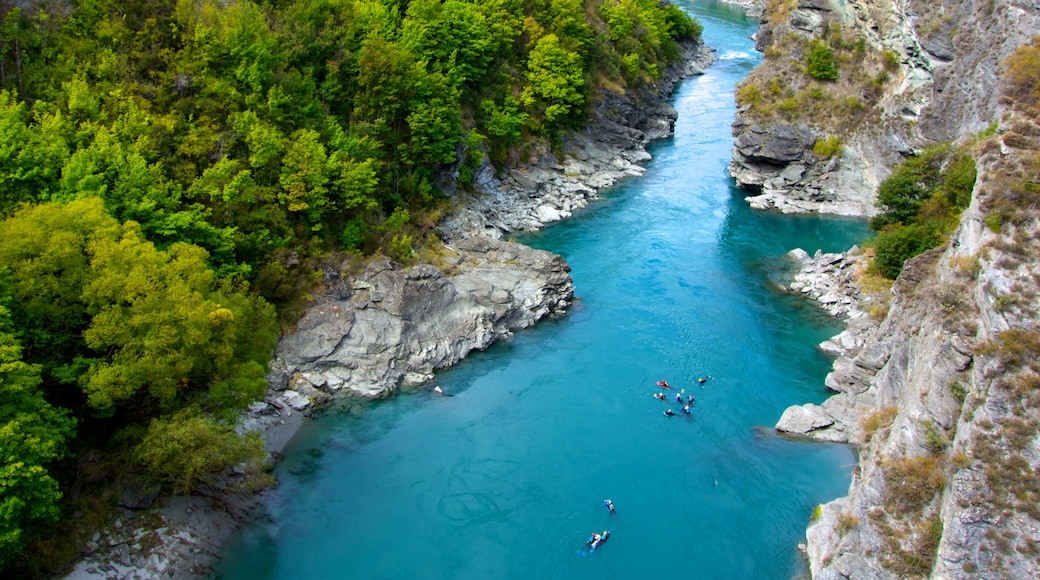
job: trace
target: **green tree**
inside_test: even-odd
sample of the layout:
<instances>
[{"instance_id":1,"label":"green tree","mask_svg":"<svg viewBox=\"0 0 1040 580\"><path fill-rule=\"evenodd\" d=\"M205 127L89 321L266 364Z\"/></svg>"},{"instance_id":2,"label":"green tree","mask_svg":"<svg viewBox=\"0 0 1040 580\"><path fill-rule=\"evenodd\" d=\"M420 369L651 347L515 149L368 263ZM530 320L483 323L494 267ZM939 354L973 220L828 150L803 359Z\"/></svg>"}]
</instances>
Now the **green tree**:
<instances>
[{"instance_id":1,"label":"green tree","mask_svg":"<svg viewBox=\"0 0 1040 580\"><path fill-rule=\"evenodd\" d=\"M412 53L425 56L432 71L444 73L457 86L476 83L485 77L499 50L512 42L512 38L496 38L480 6L474 3L457 0L412 0L408 6L407 17L402 24L401 37L403 43Z\"/></svg>"},{"instance_id":2,"label":"green tree","mask_svg":"<svg viewBox=\"0 0 1040 580\"><path fill-rule=\"evenodd\" d=\"M11 272L13 298L18 305L15 320L34 346L37 359L49 365L56 377L80 383L92 407L101 413L112 413L116 404L142 394L167 407L184 397L203 396L210 385L242 378L234 387L255 397L263 393L262 371L272 348L276 331L272 308L226 281L218 280L206 263L207 253L201 248L178 242L162 251L142 238L139 226L133 222L120 223L106 214L99 198L88 198L64 204L43 204L20 211L2 224L7 235L0 239L0 265ZM221 391L221 399L242 405L247 397Z\"/></svg>"},{"instance_id":3,"label":"green tree","mask_svg":"<svg viewBox=\"0 0 1040 580\"><path fill-rule=\"evenodd\" d=\"M525 105L534 107L539 111L547 126L553 129L561 128L572 124L584 115L584 107L586 100L586 84L583 71L583 61L580 55L562 47L559 38L553 33L540 38L529 55L528 68L526 77L528 84L524 89L522 98Z\"/></svg>"},{"instance_id":4,"label":"green tree","mask_svg":"<svg viewBox=\"0 0 1040 580\"><path fill-rule=\"evenodd\" d=\"M878 231L888 224L901 223L908 225L914 222L922 205L933 193L940 183L940 174L943 162L951 151L949 145L937 145L924 150L920 154L907 159L893 169L893 173L879 185L877 197L875 204L883 211L871 221L871 228Z\"/></svg>"},{"instance_id":5,"label":"green tree","mask_svg":"<svg viewBox=\"0 0 1040 580\"><path fill-rule=\"evenodd\" d=\"M416 70L416 103L406 119L410 132L410 159L424 166L455 163L456 159L456 147L460 140L462 128L458 89L450 85L447 78L438 73L424 73Z\"/></svg>"},{"instance_id":6,"label":"green tree","mask_svg":"<svg viewBox=\"0 0 1040 580\"><path fill-rule=\"evenodd\" d=\"M810 44L807 56L807 71L810 76L820 80L837 80L839 72L838 61L833 51L825 42L818 40L814 40Z\"/></svg>"},{"instance_id":7,"label":"green tree","mask_svg":"<svg viewBox=\"0 0 1040 580\"><path fill-rule=\"evenodd\" d=\"M278 198L286 207L289 212L304 212L313 229L321 229L322 212L328 203L328 189L329 177L327 173L328 156L325 147L321 142L318 133L312 130L302 129L293 134L290 146L282 162L282 170L280 178L281 191Z\"/></svg>"},{"instance_id":8,"label":"green tree","mask_svg":"<svg viewBox=\"0 0 1040 580\"><path fill-rule=\"evenodd\" d=\"M135 223L124 223L119 238L98 241L90 248L92 277L84 288L82 299L92 317L90 326L84 333L85 343L96 352L109 355L93 364L81 381L91 406L102 412L110 412L116 403L127 400L143 390L163 405L170 406L181 392L207 384L214 377L235 378L235 371L250 373L243 378L254 383L250 395L261 396L263 368L238 364L236 344L246 331L266 337L268 348L273 347L273 327L268 319L271 312L252 308L250 302L221 287L206 264L206 252L200 248L181 243L174 244L166 251L157 250L151 243L142 239Z\"/></svg>"},{"instance_id":9,"label":"green tree","mask_svg":"<svg viewBox=\"0 0 1040 580\"><path fill-rule=\"evenodd\" d=\"M75 422L65 411L57 409L46 402L40 389L40 367L25 363L21 358L21 347L11 332L7 308L0 303L0 570L22 549L28 531L35 522L52 522L58 520L61 495L57 482L47 469L47 465L66 454L65 440L73 435ZM0 294L6 294L3 289L0 283Z\"/></svg>"},{"instance_id":10,"label":"green tree","mask_svg":"<svg viewBox=\"0 0 1040 580\"><path fill-rule=\"evenodd\" d=\"M934 229L924 225L913 224L906 226L896 225L884 230L878 234L875 243L875 258L874 265L881 274L887 278L894 279L899 275L905 262L912 257L938 245L939 240Z\"/></svg>"}]
</instances>

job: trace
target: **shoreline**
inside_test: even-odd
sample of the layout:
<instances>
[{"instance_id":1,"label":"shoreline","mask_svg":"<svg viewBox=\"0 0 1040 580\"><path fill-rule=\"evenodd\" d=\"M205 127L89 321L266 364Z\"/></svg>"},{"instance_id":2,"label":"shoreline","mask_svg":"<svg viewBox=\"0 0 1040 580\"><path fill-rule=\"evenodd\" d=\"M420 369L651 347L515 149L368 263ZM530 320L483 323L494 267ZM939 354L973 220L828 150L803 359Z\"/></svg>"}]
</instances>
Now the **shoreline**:
<instances>
[{"instance_id":1,"label":"shoreline","mask_svg":"<svg viewBox=\"0 0 1040 580\"><path fill-rule=\"evenodd\" d=\"M269 454L276 458L314 410L334 397L386 398L402 387L419 387L433 377L432 371L459 362L470 350L482 349L545 316L562 314L574 296L567 264L558 256L498 240L513 232L534 231L547 224L570 217L573 210L585 207L603 189L626 177L642 175L646 170L640 164L652 158L645 148L650 142L672 136L677 113L669 103L673 90L683 79L701 74L714 60L714 50L700 42L683 44L683 59L669 67L654 89L626 98L604 92L585 130L567 135L562 162L545 149L531 163L512 168L500 179L487 164L476 178L486 195L471 202L446 221L445 242L455 253L447 276L431 266L418 266L406 271L380 260L360 276L345 281L335 275L324 294L308 311L294 333L282 337L268 377L271 385L264 400L251 404L238 429L260 431ZM263 493L244 495L202 490L197 495L162 497L145 511L122 507L109 528L95 532L79 560L64 578L193 578L209 576L224 544L263 502ZM305 365L318 359L287 361L282 345L314 329L307 326L340 314L338 301L346 301L368 313L395 307L393 291L402 297L417 287L443 294L443 299L466 299L478 311L480 338L472 344L452 344L419 353L402 353L405 360L394 358L379 376L367 376L358 389L354 383L356 367L344 377L330 366L313 373ZM526 276L537 270L546 276L538 296L519 296L524 308L501 311L480 302L517 300L513 293L519 286L509 275ZM482 266L494 277L490 289L477 287L481 282L464 280L459 288L449 283ZM353 326L346 322L343 336L327 337L339 347ZM514 269L503 281L504 264Z\"/></svg>"}]
</instances>

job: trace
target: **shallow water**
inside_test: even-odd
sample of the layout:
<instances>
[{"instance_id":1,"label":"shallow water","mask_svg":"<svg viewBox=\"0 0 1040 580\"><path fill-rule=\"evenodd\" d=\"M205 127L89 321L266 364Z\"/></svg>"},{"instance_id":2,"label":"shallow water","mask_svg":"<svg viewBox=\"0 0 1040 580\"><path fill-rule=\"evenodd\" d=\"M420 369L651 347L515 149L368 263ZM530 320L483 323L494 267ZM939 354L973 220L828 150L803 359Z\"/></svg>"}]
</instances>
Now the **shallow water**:
<instances>
[{"instance_id":1,"label":"shallow water","mask_svg":"<svg viewBox=\"0 0 1040 580\"><path fill-rule=\"evenodd\" d=\"M813 348L841 328L806 302L775 293L771 281L782 275L782 255L791 248L842 250L863 238L867 226L858 221L751 213L724 171L729 158L734 86L759 61L750 38L757 24L737 11L713 3L682 4L703 21L706 39L720 57L706 75L684 82L674 100L680 115L675 139L655 145L646 176L623 183L578 216L521 241L562 254L571 263L579 300L565 317L541 323L437 376L436 382L450 397L438 397L423 391L325 416L308 424L292 443L277 473L282 483L267 500L270 517L243 530L226 550L217 574L226 578L643 578L668 576L706 578L789 578L803 570L797 548L814 505L846 493L854 458L847 447L790 441L773 435L771 428L787 405L824 400L823 380L830 362ZM680 406L650 397L661 378L697 397L692 416L665 417L662 410ZM611 529L611 539L591 555L580 549L592 530ZM618 513L612 517L601 503L612 498Z\"/></svg>"}]
</instances>

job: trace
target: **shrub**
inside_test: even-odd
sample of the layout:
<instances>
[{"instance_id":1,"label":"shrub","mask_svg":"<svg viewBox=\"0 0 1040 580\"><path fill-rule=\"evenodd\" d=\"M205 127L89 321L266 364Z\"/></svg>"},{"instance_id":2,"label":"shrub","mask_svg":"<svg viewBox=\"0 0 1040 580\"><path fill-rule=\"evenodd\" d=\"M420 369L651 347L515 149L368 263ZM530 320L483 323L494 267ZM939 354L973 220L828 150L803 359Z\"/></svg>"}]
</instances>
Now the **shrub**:
<instances>
[{"instance_id":1,"label":"shrub","mask_svg":"<svg viewBox=\"0 0 1040 580\"><path fill-rule=\"evenodd\" d=\"M944 488L946 479L943 472L941 459L934 457L908 457L887 461L883 464L886 486L884 500L887 512L904 516L920 512Z\"/></svg>"},{"instance_id":2,"label":"shrub","mask_svg":"<svg viewBox=\"0 0 1040 580\"><path fill-rule=\"evenodd\" d=\"M408 234L394 235L390 242L389 253L390 257L406 265L410 263L415 254L414 250L412 246L413 240L412 236Z\"/></svg>"},{"instance_id":3,"label":"shrub","mask_svg":"<svg viewBox=\"0 0 1040 580\"><path fill-rule=\"evenodd\" d=\"M889 427L894 420L898 409L892 405L878 410L870 415L863 417L860 421L860 425L864 432L864 439L868 440L880 429Z\"/></svg>"},{"instance_id":4,"label":"shrub","mask_svg":"<svg viewBox=\"0 0 1040 580\"><path fill-rule=\"evenodd\" d=\"M947 202L954 208L959 210L967 207L970 202L972 193L977 177L977 170L974 158L964 153L957 153L949 161L943 171L941 177L942 182L941 187Z\"/></svg>"},{"instance_id":5,"label":"shrub","mask_svg":"<svg viewBox=\"0 0 1040 580\"><path fill-rule=\"evenodd\" d=\"M807 71L809 75L819 80L837 80L838 76L838 62L832 49L822 41L814 40L810 45L807 60Z\"/></svg>"},{"instance_id":6,"label":"shrub","mask_svg":"<svg viewBox=\"0 0 1040 580\"><path fill-rule=\"evenodd\" d=\"M1020 47L1002 63L1005 70L1003 78L1006 84L1006 93L1016 102L1028 107L1036 103L1040 96L1040 35L1033 38L1031 44Z\"/></svg>"},{"instance_id":7,"label":"shrub","mask_svg":"<svg viewBox=\"0 0 1040 580\"><path fill-rule=\"evenodd\" d=\"M249 460L259 463L264 455L263 443L255 432L245 436L238 435L230 425L220 423L203 415L197 408L191 407L168 417L154 419L141 443L135 448L134 456L148 471L151 476L168 485L177 493L189 493L200 483L234 465Z\"/></svg>"},{"instance_id":8,"label":"shrub","mask_svg":"<svg viewBox=\"0 0 1040 580\"><path fill-rule=\"evenodd\" d=\"M999 234L1005 221L1005 217L1003 213L999 212L989 213L984 219L984 222L988 229L995 233Z\"/></svg>"},{"instance_id":9,"label":"shrub","mask_svg":"<svg viewBox=\"0 0 1040 580\"><path fill-rule=\"evenodd\" d=\"M843 142L839 137L831 135L820 139L817 139L813 147L813 152L818 156L825 158L833 157L835 156L840 157L842 152Z\"/></svg>"},{"instance_id":10,"label":"shrub","mask_svg":"<svg viewBox=\"0 0 1040 580\"><path fill-rule=\"evenodd\" d=\"M932 454L940 454L944 452L949 443L949 441L945 433L931 420L926 420L923 424L925 435L925 446Z\"/></svg>"},{"instance_id":11,"label":"shrub","mask_svg":"<svg viewBox=\"0 0 1040 580\"><path fill-rule=\"evenodd\" d=\"M934 230L928 227L914 224L910 226L893 225L880 233L876 239L874 267L878 273L893 280L899 275L906 260L923 252L939 244L939 240Z\"/></svg>"},{"instance_id":12,"label":"shrub","mask_svg":"<svg viewBox=\"0 0 1040 580\"><path fill-rule=\"evenodd\" d=\"M909 224L914 221L922 204L931 197L933 192L940 184L942 163L950 149L949 145L939 145L928 148L919 155L907 159L895 168L890 176L881 183L878 189L876 204L883 212L872 220L870 228L879 232L884 226L895 223Z\"/></svg>"},{"instance_id":13,"label":"shrub","mask_svg":"<svg viewBox=\"0 0 1040 580\"><path fill-rule=\"evenodd\" d=\"M761 90L755 85L749 82L747 82L739 87L736 92L735 99L737 104L750 106L753 108L757 107L762 101L763 97Z\"/></svg>"},{"instance_id":14,"label":"shrub","mask_svg":"<svg viewBox=\"0 0 1040 580\"><path fill-rule=\"evenodd\" d=\"M836 529L840 535L844 535L851 529L858 525L860 521L859 518L854 515L842 512L839 516L838 515Z\"/></svg>"},{"instance_id":15,"label":"shrub","mask_svg":"<svg viewBox=\"0 0 1040 580\"><path fill-rule=\"evenodd\" d=\"M901 59L899 53L887 49L882 52L882 60L884 68L889 71L894 71L898 69Z\"/></svg>"}]
</instances>

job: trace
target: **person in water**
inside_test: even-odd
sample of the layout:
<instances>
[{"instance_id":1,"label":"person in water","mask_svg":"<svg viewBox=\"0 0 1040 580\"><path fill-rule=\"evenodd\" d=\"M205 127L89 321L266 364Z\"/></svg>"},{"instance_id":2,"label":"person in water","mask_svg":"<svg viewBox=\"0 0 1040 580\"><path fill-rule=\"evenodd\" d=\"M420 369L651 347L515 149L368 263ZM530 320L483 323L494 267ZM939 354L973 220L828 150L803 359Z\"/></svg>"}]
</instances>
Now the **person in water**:
<instances>
[{"instance_id":1,"label":"person in water","mask_svg":"<svg viewBox=\"0 0 1040 580\"><path fill-rule=\"evenodd\" d=\"M664 411L664 415L669 416L674 416L675 414L671 409L667 409Z\"/></svg>"},{"instance_id":2,"label":"person in water","mask_svg":"<svg viewBox=\"0 0 1040 580\"><path fill-rule=\"evenodd\" d=\"M676 393L675 397L676 401L677 402L681 404L683 403L682 397L680 393Z\"/></svg>"},{"instance_id":3,"label":"person in water","mask_svg":"<svg viewBox=\"0 0 1040 580\"><path fill-rule=\"evenodd\" d=\"M698 378L698 383L703 384L714 377L710 376L712 375L709 375L703 378Z\"/></svg>"},{"instance_id":4,"label":"person in water","mask_svg":"<svg viewBox=\"0 0 1040 580\"><path fill-rule=\"evenodd\" d=\"M666 382L668 381L665 380L661 380L657 382L657 385L662 388L669 389L672 387Z\"/></svg>"},{"instance_id":5,"label":"person in water","mask_svg":"<svg viewBox=\"0 0 1040 580\"><path fill-rule=\"evenodd\" d=\"M598 544L602 542L602 536L598 533L594 532L587 541L585 545L592 547L593 550Z\"/></svg>"},{"instance_id":6,"label":"person in water","mask_svg":"<svg viewBox=\"0 0 1040 580\"><path fill-rule=\"evenodd\" d=\"M693 404L695 400L694 396L691 394L692 395L687 395L687 401L688 405L693 405Z\"/></svg>"},{"instance_id":7,"label":"person in water","mask_svg":"<svg viewBox=\"0 0 1040 580\"><path fill-rule=\"evenodd\" d=\"M689 415L691 414L690 407L689 405L685 405L682 410L685 414Z\"/></svg>"},{"instance_id":8,"label":"person in water","mask_svg":"<svg viewBox=\"0 0 1040 580\"><path fill-rule=\"evenodd\" d=\"M611 515L616 515L616 513L614 505L610 499L605 499L603 503L608 510Z\"/></svg>"},{"instance_id":9,"label":"person in water","mask_svg":"<svg viewBox=\"0 0 1040 580\"><path fill-rule=\"evenodd\" d=\"M662 401L666 400L666 396L662 393L656 393L653 395L655 399L662 400Z\"/></svg>"}]
</instances>

